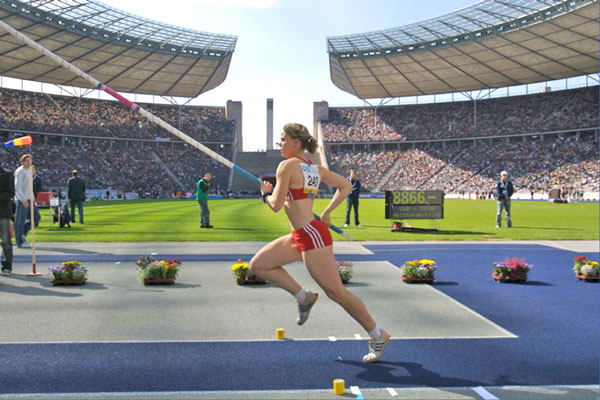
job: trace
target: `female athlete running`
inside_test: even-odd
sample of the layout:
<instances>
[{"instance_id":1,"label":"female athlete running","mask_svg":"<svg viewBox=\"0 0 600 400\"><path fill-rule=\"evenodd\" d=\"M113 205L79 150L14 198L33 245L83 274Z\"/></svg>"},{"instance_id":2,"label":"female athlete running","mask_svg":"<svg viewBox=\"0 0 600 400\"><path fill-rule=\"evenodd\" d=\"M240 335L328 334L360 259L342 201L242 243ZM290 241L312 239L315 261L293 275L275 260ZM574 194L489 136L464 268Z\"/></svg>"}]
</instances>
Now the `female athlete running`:
<instances>
[{"instance_id":1,"label":"female athlete running","mask_svg":"<svg viewBox=\"0 0 600 400\"><path fill-rule=\"evenodd\" d=\"M377 325L361 300L351 293L343 286L334 257L332 245L332 238L328 228L330 224L330 214L347 196L351 188L350 182L342 176L317 165L313 165L305 157L305 150L313 154L317 146L316 141L303 125L292 123L285 125L281 137L281 154L286 159L279 164L276 174L276 185L260 180L263 201L276 213L283 207L288 217L293 232L277 239L264 246L250 261L250 268L257 275L294 295L298 301L299 315L297 321L299 325L305 324L311 309L317 301L318 295L301 287L282 266L302 259L311 276L325 292L327 296L340 305L366 330L369 336L369 353L362 358L364 362L377 362L392 335ZM321 182L336 188L336 192L318 220L313 213L313 200Z\"/></svg>"}]
</instances>

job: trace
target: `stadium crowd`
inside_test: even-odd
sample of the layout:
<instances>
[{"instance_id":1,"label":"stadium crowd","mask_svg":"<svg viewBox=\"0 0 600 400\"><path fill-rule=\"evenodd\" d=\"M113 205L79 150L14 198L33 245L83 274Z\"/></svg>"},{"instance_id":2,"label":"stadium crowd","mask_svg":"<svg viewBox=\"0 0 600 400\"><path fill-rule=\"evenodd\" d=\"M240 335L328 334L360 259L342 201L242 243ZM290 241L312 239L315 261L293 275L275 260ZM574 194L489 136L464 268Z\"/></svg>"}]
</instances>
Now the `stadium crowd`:
<instances>
[{"instance_id":1,"label":"stadium crowd","mask_svg":"<svg viewBox=\"0 0 600 400\"><path fill-rule=\"evenodd\" d=\"M111 137L125 137L138 139L169 140L172 136L160 128L118 102L113 101L52 95L0 88L0 129L55 133L77 135ZM226 120L224 107L205 107L189 106L181 107L170 105L140 104L145 109L197 140L203 142L233 142L234 122Z\"/></svg>"},{"instance_id":2,"label":"stadium crowd","mask_svg":"<svg viewBox=\"0 0 600 400\"><path fill-rule=\"evenodd\" d=\"M156 143L141 145L141 142L111 142L107 140L92 141L83 139L80 144L76 141L64 144L43 144L42 140L36 141L25 149L20 147L5 148L0 151L0 166L13 171L19 165L18 158L27 151L33 155L33 162L46 190L51 188L58 192L58 188L64 189L71 170L77 169L89 189L115 189L123 193L128 192L137 193L139 197L149 197L156 198L165 197L168 192L179 190L193 192L200 177L209 171L213 176L214 187L211 193L225 192L230 171L202 153L182 143ZM231 151L222 153L225 158L231 158ZM169 174L168 169L178 179L176 180Z\"/></svg>"},{"instance_id":3,"label":"stadium crowd","mask_svg":"<svg viewBox=\"0 0 600 400\"><path fill-rule=\"evenodd\" d=\"M369 142L492 136L507 134L541 132L592 127L598 127L599 94L597 85L589 87L523 96L516 96L478 100L476 106L477 125L474 124L475 107L472 101L463 101L415 105L385 106L375 108L341 107L330 107L329 112L329 120L321 123L325 142Z\"/></svg>"},{"instance_id":4,"label":"stadium crowd","mask_svg":"<svg viewBox=\"0 0 600 400\"><path fill-rule=\"evenodd\" d=\"M352 169L358 171L361 182L361 189L364 191L373 191L375 187L386 171L388 171L399 155L398 152L392 151L383 152L361 151L344 151L340 152L335 152L327 153L328 162L330 167L336 172L340 172L345 176L349 176L349 173Z\"/></svg>"},{"instance_id":5,"label":"stadium crowd","mask_svg":"<svg viewBox=\"0 0 600 400\"><path fill-rule=\"evenodd\" d=\"M369 191L377 190L412 189L442 190L446 193L488 193L493 190L500 171L505 170L510 171L515 190L524 192L535 191L548 191L554 188L560 188L567 192L582 191L599 191L599 167L598 142L592 135L579 139L572 135L542 139L529 137L524 140L512 141L498 140L492 143L480 141L475 144L465 144L449 143L443 148L440 142L433 144L422 144L408 150L386 151L349 151L331 152L327 154L330 168L347 176L352 169L359 171L364 188Z\"/></svg>"}]
</instances>

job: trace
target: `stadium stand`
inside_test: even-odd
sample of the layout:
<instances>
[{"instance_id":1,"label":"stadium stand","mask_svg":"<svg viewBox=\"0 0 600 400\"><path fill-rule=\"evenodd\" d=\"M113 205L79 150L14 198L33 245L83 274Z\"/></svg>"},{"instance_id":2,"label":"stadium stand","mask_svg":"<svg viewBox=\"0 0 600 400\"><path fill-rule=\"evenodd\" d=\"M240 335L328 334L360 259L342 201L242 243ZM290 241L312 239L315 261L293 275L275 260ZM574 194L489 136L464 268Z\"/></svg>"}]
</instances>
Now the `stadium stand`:
<instances>
[{"instance_id":1,"label":"stadium stand","mask_svg":"<svg viewBox=\"0 0 600 400\"><path fill-rule=\"evenodd\" d=\"M345 175L352 169L360 171L365 189L371 191L405 188L440 189L448 193L474 193L487 195L492 190L501 170L510 170L517 191L547 191L558 186L568 193L588 191L598 192L599 171L598 138L598 86L549 93L484 100L477 104L478 125L476 130L473 125L472 103L464 102L402 106L389 106L378 108L376 119L374 108L330 108L329 121L322 123L322 131L325 136L328 161L332 169ZM397 150L389 150L390 142L396 142ZM524 136L509 137L512 133Z\"/></svg>"},{"instance_id":2,"label":"stadium stand","mask_svg":"<svg viewBox=\"0 0 600 400\"><path fill-rule=\"evenodd\" d=\"M530 190L539 191L560 187L571 193L578 191L598 191L599 174L598 141L590 135L583 139L577 139L573 136L561 136L550 139L528 138L524 141L507 143L503 141L492 143L482 142L475 145L469 144L465 145L451 144L445 147L423 144L408 150L386 151L344 151L328 153L328 159L332 169L347 176L351 169L357 169L361 175L366 190L419 189L439 189L447 193L482 193L492 190L497 180L499 171L505 169L511 171L511 175L517 191L525 192ZM385 182L380 181L384 175L390 172Z\"/></svg>"},{"instance_id":3,"label":"stadium stand","mask_svg":"<svg viewBox=\"0 0 600 400\"><path fill-rule=\"evenodd\" d=\"M475 109L472 101L377 107L377 111L373 108L330 108L329 121L322 123L325 142L374 142L469 137L485 137L506 134L542 132L593 127L598 127L598 86L529 95L477 100L477 126L473 125Z\"/></svg>"},{"instance_id":4,"label":"stadium stand","mask_svg":"<svg viewBox=\"0 0 600 400\"><path fill-rule=\"evenodd\" d=\"M0 165L13 171L18 164L18 157L25 152L32 152L37 170L42 178L45 189L65 189L70 170L78 169L85 180L89 189L115 189L123 192L135 192L140 197L151 197L156 198L165 197L169 191L181 190L185 193L194 191L197 180L206 172L213 174L215 185L212 193L224 193L227 186L229 170L214 161L207 156L183 144L177 143L142 144L141 142L111 142L107 140L96 141L85 139L80 142L71 140L64 143L46 144L35 140L31 147L25 149L19 148L3 149ZM175 181L168 171L172 172L179 179ZM159 157L160 161L153 157L153 152ZM225 152L224 157L232 155Z\"/></svg>"},{"instance_id":5,"label":"stadium stand","mask_svg":"<svg viewBox=\"0 0 600 400\"><path fill-rule=\"evenodd\" d=\"M33 153L36 166L46 188L64 188L71 169L79 169L90 189L114 189L124 192L135 192L141 197L163 197L170 191L179 190L193 192L198 178L208 172L212 172L215 184L213 193L226 193L230 171L202 153L181 142L171 140L172 136L128 110L122 105L113 101L82 99L64 96L49 96L37 93L0 88L0 132L7 140L26 134L32 134L35 139L31 148L3 150L1 166L13 170L18 166L18 157L25 152ZM151 104L143 107L203 143L212 143L212 149L231 159L234 122L226 120L224 108L187 106L180 109L176 106Z\"/></svg>"},{"instance_id":6,"label":"stadium stand","mask_svg":"<svg viewBox=\"0 0 600 400\"><path fill-rule=\"evenodd\" d=\"M45 94L7 89L0 89L0 129L77 135L141 139L172 138L161 128L146 121L143 117L131 112L121 104L114 101L96 100L63 96L50 96ZM224 107L209 107L187 106L180 108L172 105L140 104L147 110L201 142L233 142L234 123L225 119Z\"/></svg>"},{"instance_id":7,"label":"stadium stand","mask_svg":"<svg viewBox=\"0 0 600 400\"><path fill-rule=\"evenodd\" d=\"M598 86L543 94L478 101L478 136L473 133L472 106L467 102L380 107L377 112L377 127L373 108L330 107L329 121L323 123L323 132L333 149L327 153L332 170L347 174L351 168L360 171L365 190L377 191L395 188L417 188L440 189L448 193L483 193L493 187L498 170L509 169L518 191L547 190L557 186L568 192L598 190L598 144L595 135L551 135L543 139L535 133L559 130L575 132L580 128L598 127ZM204 172L211 172L215 178L215 192L227 193L229 171L200 152L181 143L169 143L170 135L132 113L117 102L57 96L0 88L0 132L5 132L6 139L22 135L19 131L43 134L32 147L38 169L47 187L64 187L70 169L81 169L91 188L113 188L125 192L136 192L141 197L161 197L171 190L194 191L195 183ZM216 142L214 148L228 159L232 157L233 122L225 119L223 107L181 107L166 105L144 105L149 110L202 142ZM363 140L372 144L398 142L399 150L363 148L360 144ZM15 169L19 153L8 151L2 161L4 168ZM411 144L410 139L441 139L451 141ZM495 135L531 133L526 137L496 139ZM447 124L453 126L440 136L434 132ZM465 137L484 137L488 139L455 141L450 140ZM334 148L352 144L360 148L354 150ZM90 154L105 154L111 157L90 157Z\"/></svg>"},{"instance_id":8,"label":"stadium stand","mask_svg":"<svg viewBox=\"0 0 600 400\"><path fill-rule=\"evenodd\" d=\"M181 143L142 144L141 142L111 142L107 140L93 141L86 138L80 142L71 140L61 144L45 144L35 140L31 147L25 149L19 148L3 149L0 165L13 171L18 164L18 157L25 152L32 152L38 173L42 177L45 189L65 188L71 169L79 169L89 189L114 189L124 192L135 192L140 197L151 197L156 198L165 197L169 191L181 190L185 193L194 191L197 180L206 172L213 174L215 184L213 193L224 193L227 186L229 170L214 161L207 156ZM177 180L172 177L169 170L175 175ZM232 155L224 152L225 157Z\"/></svg>"}]
</instances>

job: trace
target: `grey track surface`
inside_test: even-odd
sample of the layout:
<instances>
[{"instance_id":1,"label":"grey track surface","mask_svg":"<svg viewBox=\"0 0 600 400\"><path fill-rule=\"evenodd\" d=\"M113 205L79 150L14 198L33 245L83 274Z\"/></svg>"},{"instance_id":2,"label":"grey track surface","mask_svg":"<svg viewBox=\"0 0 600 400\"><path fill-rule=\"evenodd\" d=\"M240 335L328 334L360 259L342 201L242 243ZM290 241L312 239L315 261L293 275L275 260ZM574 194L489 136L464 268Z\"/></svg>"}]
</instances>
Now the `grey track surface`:
<instances>
[{"instance_id":1,"label":"grey track surface","mask_svg":"<svg viewBox=\"0 0 600 400\"><path fill-rule=\"evenodd\" d=\"M274 340L276 328L285 328L286 338L294 340L312 339L327 340L331 337L354 340L357 333L365 340L366 333L347 313L322 293L306 324L300 328L295 322L297 311L295 299L286 292L271 285L257 286L238 286L231 274L231 262L183 262L176 286L142 286L137 281L135 263L89 263L89 282L79 287L52 286L46 277L33 278L15 274L3 279L2 292L30 294L26 296L8 296L4 302L3 326L0 330L1 342L40 342L39 332L44 331L44 342L129 341L229 341ZM347 287L367 304L375 319L394 334L394 338L510 338L515 336L492 323L429 285L402 285L399 269L386 262L354 262L354 277ZM319 292L302 263L289 264L286 269L306 288ZM411 324L402 323L409 319L413 320ZM68 305L69 313L63 311Z\"/></svg>"}]
</instances>

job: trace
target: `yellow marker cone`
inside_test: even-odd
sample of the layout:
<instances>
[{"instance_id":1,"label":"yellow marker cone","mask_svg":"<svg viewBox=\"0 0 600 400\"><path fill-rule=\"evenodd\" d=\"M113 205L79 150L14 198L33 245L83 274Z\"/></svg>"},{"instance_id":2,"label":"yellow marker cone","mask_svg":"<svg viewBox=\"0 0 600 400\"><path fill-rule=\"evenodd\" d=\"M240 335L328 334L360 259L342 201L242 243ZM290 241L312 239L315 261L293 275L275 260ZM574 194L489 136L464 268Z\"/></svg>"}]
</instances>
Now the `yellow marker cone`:
<instances>
[{"instance_id":1,"label":"yellow marker cone","mask_svg":"<svg viewBox=\"0 0 600 400\"><path fill-rule=\"evenodd\" d=\"M335 395L344 395L345 391L345 380L343 379L335 379L333 382L333 390Z\"/></svg>"},{"instance_id":2,"label":"yellow marker cone","mask_svg":"<svg viewBox=\"0 0 600 400\"><path fill-rule=\"evenodd\" d=\"M279 340L283 340L285 337L285 332L283 328L280 328L276 330L276 338Z\"/></svg>"}]
</instances>

